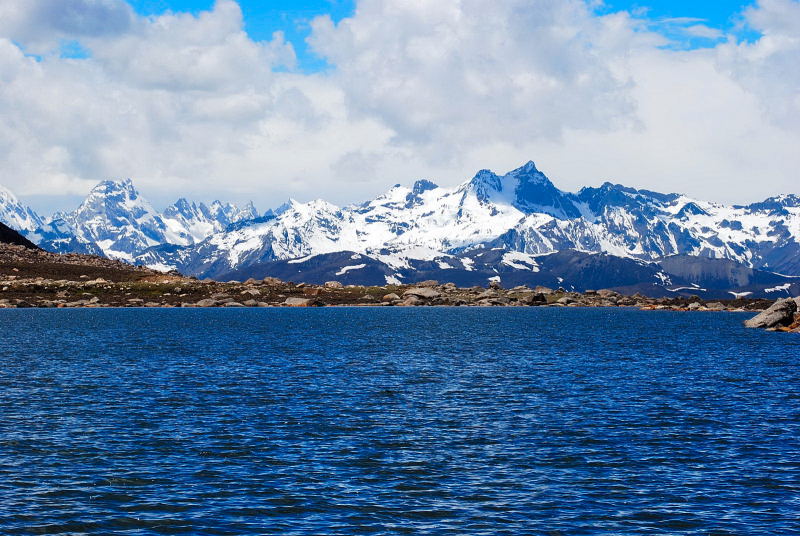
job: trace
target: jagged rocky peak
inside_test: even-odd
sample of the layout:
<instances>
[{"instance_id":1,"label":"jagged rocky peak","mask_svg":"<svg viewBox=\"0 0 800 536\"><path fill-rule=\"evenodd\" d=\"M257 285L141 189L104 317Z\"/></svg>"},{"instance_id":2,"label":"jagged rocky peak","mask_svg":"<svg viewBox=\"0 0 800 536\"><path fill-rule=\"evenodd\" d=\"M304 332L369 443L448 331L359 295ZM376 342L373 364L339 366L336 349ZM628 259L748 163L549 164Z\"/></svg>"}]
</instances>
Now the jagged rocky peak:
<instances>
[{"instance_id":1,"label":"jagged rocky peak","mask_svg":"<svg viewBox=\"0 0 800 536\"><path fill-rule=\"evenodd\" d=\"M266 218L277 217L284 213L291 208L290 202L285 202L273 209L269 209L264 213L263 217Z\"/></svg>"},{"instance_id":2,"label":"jagged rocky peak","mask_svg":"<svg viewBox=\"0 0 800 536\"><path fill-rule=\"evenodd\" d=\"M588 207L594 214L600 214L609 209L620 208L631 210L644 210L651 213L647 208L661 207L669 205L681 197L679 194L664 194L647 190L639 190L619 184L615 184L607 181L599 187L584 187L577 193L577 199Z\"/></svg>"},{"instance_id":3,"label":"jagged rocky peak","mask_svg":"<svg viewBox=\"0 0 800 536\"><path fill-rule=\"evenodd\" d=\"M783 215L787 214L787 208L800 208L800 196L793 194L786 194L768 198L761 202L753 203L743 208L753 211L767 211L777 215Z\"/></svg>"},{"instance_id":4,"label":"jagged rocky peak","mask_svg":"<svg viewBox=\"0 0 800 536\"><path fill-rule=\"evenodd\" d=\"M116 217L125 216L131 216L137 219L149 213L155 213L147 200L143 199L135 187L132 180L128 178L120 181L103 181L93 188L83 202L72 215L72 219L82 219L91 215L103 213L107 215Z\"/></svg>"},{"instance_id":5,"label":"jagged rocky peak","mask_svg":"<svg viewBox=\"0 0 800 536\"><path fill-rule=\"evenodd\" d=\"M120 180L106 180L99 183L91 190L88 197L101 197L108 198L118 196L123 196L132 199L137 199L139 194L134 185L132 179L128 178Z\"/></svg>"},{"instance_id":6,"label":"jagged rocky peak","mask_svg":"<svg viewBox=\"0 0 800 536\"><path fill-rule=\"evenodd\" d=\"M514 197L514 206L525 213L545 213L560 219L571 219L581 217L581 212L575 203L576 199L573 194L564 192L555 187L548 177L538 169L532 160L520 167L510 172L504 178L504 182L515 182Z\"/></svg>"},{"instance_id":7,"label":"jagged rocky peak","mask_svg":"<svg viewBox=\"0 0 800 536\"><path fill-rule=\"evenodd\" d=\"M422 179L415 182L405 198L405 208L410 208L423 203L423 193L434 190L439 186L431 181L424 179Z\"/></svg>"},{"instance_id":8,"label":"jagged rocky peak","mask_svg":"<svg viewBox=\"0 0 800 536\"><path fill-rule=\"evenodd\" d=\"M692 216L701 215L707 215L707 212L700 207L697 203L693 202L686 202L677 214L677 218L686 219Z\"/></svg>"},{"instance_id":9,"label":"jagged rocky peak","mask_svg":"<svg viewBox=\"0 0 800 536\"><path fill-rule=\"evenodd\" d=\"M438 185L429 180L425 179L420 179L415 182L412 188L412 193L415 195L420 195L425 192L438 188Z\"/></svg>"},{"instance_id":10,"label":"jagged rocky peak","mask_svg":"<svg viewBox=\"0 0 800 536\"><path fill-rule=\"evenodd\" d=\"M501 177L490 170L485 169L479 171L471 180L462 187L462 190L474 193L478 200L483 203L489 202L495 193L503 191L503 183Z\"/></svg>"},{"instance_id":11,"label":"jagged rocky peak","mask_svg":"<svg viewBox=\"0 0 800 536\"><path fill-rule=\"evenodd\" d=\"M201 215L207 217L208 215L208 208L202 203L199 205L194 202L190 202L185 198L179 198L176 202L169 206L164 210L163 215L168 218L173 218L182 217L188 219L196 218Z\"/></svg>"}]
</instances>

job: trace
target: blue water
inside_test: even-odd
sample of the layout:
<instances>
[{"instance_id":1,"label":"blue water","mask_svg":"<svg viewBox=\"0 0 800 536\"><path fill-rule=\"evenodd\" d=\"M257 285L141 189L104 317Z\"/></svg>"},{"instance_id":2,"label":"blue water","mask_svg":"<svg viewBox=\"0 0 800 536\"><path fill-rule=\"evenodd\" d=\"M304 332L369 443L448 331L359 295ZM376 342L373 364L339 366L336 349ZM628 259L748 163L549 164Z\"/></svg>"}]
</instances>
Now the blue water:
<instances>
[{"instance_id":1,"label":"blue water","mask_svg":"<svg viewBox=\"0 0 800 536\"><path fill-rule=\"evenodd\" d=\"M0 534L180 534L359 535L363 534L534 535L787 535L800 533L800 336L743 329L741 314L646 312L616 309L328 308L321 309L59 310L0 310Z\"/></svg>"}]
</instances>

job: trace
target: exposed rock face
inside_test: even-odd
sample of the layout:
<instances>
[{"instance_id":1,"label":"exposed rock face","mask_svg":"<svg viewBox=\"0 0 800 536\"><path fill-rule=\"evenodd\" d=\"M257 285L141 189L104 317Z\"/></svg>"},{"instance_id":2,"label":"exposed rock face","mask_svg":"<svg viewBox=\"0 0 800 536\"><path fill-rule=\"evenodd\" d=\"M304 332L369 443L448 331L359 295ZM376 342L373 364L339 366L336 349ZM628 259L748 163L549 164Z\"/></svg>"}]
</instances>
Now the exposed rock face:
<instances>
[{"instance_id":1,"label":"exposed rock face","mask_svg":"<svg viewBox=\"0 0 800 536\"><path fill-rule=\"evenodd\" d=\"M780 326L788 326L792 324L794 320L794 315L798 308L797 302L791 298L779 300L766 310L751 319L745 321L745 326L751 328L772 328Z\"/></svg>"}]
</instances>

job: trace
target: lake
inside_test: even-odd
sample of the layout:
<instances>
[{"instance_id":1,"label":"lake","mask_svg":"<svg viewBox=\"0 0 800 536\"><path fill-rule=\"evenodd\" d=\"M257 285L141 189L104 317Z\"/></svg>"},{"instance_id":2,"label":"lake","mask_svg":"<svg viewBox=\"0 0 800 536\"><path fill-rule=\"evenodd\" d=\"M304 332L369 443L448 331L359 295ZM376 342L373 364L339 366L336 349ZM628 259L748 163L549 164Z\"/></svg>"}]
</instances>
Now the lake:
<instances>
[{"instance_id":1,"label":"lake","mask_svg":"<svg viewBox=\"0 0 800 536\"><path fill-rule=\"evenodd\" d=\"M800 533L800 336L743 329L744 314L655 312L620 309L485 308L325 308L317 309L157 309L1 310L0 320L0 534L403 535L784 535Z\"/></svg>"}]
</instances>

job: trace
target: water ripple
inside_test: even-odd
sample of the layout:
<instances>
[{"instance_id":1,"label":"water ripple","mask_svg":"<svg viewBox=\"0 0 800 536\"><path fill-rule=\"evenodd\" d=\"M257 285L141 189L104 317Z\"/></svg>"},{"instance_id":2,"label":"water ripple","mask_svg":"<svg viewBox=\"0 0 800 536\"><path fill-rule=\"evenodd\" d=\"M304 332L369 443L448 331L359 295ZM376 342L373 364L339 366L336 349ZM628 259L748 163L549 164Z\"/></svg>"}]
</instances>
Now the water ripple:
<instances>
[{"instance_id":1,"label":"water ripple","mask_svg":"<svg viewBox=\"0 0 800 536\"><path fill-rule=\"evenodd\" d=\"M1 534L402 535L783 535L800 533L800 337L741 329L741 315L660 313L607 309L327 309L313 310L0 310L0 526Z\"/></svg>"}]
</instances>

